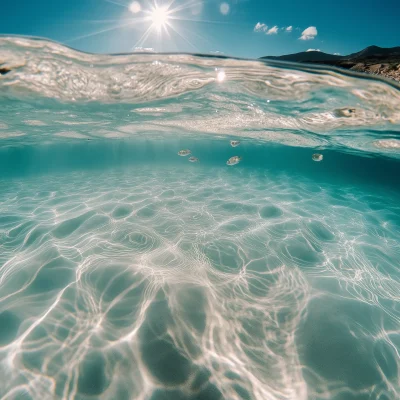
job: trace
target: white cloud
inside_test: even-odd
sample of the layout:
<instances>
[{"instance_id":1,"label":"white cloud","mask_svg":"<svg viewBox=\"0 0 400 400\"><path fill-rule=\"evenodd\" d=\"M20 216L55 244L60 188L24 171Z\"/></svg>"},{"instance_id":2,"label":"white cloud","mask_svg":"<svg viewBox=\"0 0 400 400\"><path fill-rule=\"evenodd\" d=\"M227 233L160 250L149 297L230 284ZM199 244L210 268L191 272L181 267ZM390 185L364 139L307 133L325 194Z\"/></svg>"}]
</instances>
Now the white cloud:
<instances>
[{"instance_id":1,"label":"white cloud","mask_svg":"<svg viewBox=\"0 0 400 400\"><path fill-rule=\"evenodd\" d=\"M292 26L288 26L286 29L286 32L292 32L293 28Z\"/></svg>"},{"instance_id":2,"label":"white cloud","mask_svg":"<svg viewBox=\"0 0 400 400\"><path fill-rule=\"evenodd\" d=\"M263 23L258 22L255 26L254 29L255 32L263 32L267 31L268 27L268 26Z\"/></svg>"},{"instance_id":3,"label":"white cloud","mask_svg":"<svg viewBox=\"0 0 400 400\"><path fill-rule=\"evenodd\" d=\"M279 27L275 26L271 28L265 33L269 35L273 34L277 34L278 32L278 28Z\"/></svg>"},{"instance_id":4,"label":"white cloud","mask_svg":"<svg viewBox=\"0 0 400 400\"><path fill-rule=\"evenodd\" d=\"M318 49L313 49L311 48L306 51L308 52L312 52L312 51L316 52L320 52L322 50Z\"/></svg>"},{"instance_id":5,"label":"white cloud","mask_svg":"<svg viewBox=\"0 0 400 400\"><path fill-rule=\"evenodd\" d=\"M334 55L342 55L339 53L334 53Z\"/></svg>"},{"instance_id":6,"label":"white cloud","mask_svg":"<svg viewBox=\"0 0 400 400\"><path fill-rule=\"evenodd\" d=\"M155 52L154 48L149 48L139 47L135 47L133 51L136 52L142 53L143 52L148 53Z\"/></svg>"},{"instance_id":7,"label":"white cloud","mask_svg":"<svg viewBox=\"0 0 400 400\"><path fill-rule=\"evenodd\" d=\"M309 27L303 31L301 37L298 39L305 40L310 40L314 39L317 35L318 33L316 27L312 26Z\"/></svg>"}]
</instances>

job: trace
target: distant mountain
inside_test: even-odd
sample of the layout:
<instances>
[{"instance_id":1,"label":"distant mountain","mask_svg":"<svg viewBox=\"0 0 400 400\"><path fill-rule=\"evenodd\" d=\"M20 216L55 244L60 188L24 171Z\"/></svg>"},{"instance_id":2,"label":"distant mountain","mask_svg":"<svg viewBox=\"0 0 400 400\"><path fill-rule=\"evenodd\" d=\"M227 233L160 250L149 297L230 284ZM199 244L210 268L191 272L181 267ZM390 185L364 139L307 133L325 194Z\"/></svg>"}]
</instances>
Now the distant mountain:
<instances>
[{"instance_id":1,"label":"distant mountain","mask_svg":"<svg viewBox=\"0 0 400 400\"><path fill-rule=\"evenodd\" d=\"M376 46L370 46L356 53L353 53L345 57L347 59L353 59L374 58L378 58L395 57L400 58L400 47L387 48L383 48Z\"/></svg>"},{"instance_id":2,"label":"distant mountain","mask_svg":"<svg viewBox=\"0 0 400 400\"><path fill-rule=\"evenodd\" d=\"M291 54L279 56L265 56L260 58L265 59L271 59L287 61L298 62L317 62L322 61L341 60L345 59L348 60L370 58L388 58L393 57L400 58L400 47L387 48L383 48L376 46L370 46L358 52L350 54L346 56L334 55L318 51L312 51L302 52Z\"/></svg>"},{"instance_id":3,"label":"distant mountain","mask_svg":"<svg viewBox=\"0 0 400 400\"><path fill-rule=\"evenodd\" d=\"M272 59L285 61L298 62L314 62L323 61L338 60L344 58L343 56L333 55L318 51L309 51L307 52L302 52L291 54L280 56L270 56L260 57L263 59Z\"/></svg>"},{"instance_id":4,"label":"distant mountain","mask_svg":"<svg viewBox=\"0 0 400 400\"><path fill-rule=\"evenodd\" d=\"M376 46L370 46L360 51L344 56L327 54L319 51L310 51L280 56L265 56L260 59L266 59L306 63L313 63L330 65L353 70L360 72L365 72L380 75L400 81L400 47L387 48L383 48Z\"/></svg>"}]
</instances>

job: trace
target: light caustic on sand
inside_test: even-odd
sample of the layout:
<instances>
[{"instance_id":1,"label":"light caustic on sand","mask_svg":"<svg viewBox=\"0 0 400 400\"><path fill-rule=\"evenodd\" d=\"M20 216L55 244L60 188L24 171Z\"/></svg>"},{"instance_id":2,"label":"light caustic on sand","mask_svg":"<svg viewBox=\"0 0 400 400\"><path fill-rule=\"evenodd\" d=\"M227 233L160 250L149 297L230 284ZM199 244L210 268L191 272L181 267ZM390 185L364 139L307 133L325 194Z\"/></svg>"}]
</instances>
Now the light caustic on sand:
<instances>
[{"instance_id":1,"label":"light caustic on sand","mask_svg":"<svg viewBox=\"0 0 400 400\"><path fill-rule=\"evenodd\" d=\"M378 195L368 195L351 187L327 186L323 189L311 181L294 182L283 175L278 177L228 169L183 171L165 168L131 172L81 173L11 182L1 186L1 227L0 326L8 325L7 335L0 328L0 397L16 398L23 393L33 399L85 399L92 395L99 399L122 398L148 399L156 393L184 399L199 393L209 399L282 399L333 398L335 394L360 394L372 391L392 397L400 392L396 377L389 370L399 364L395 352L400 318L392 305L399 300L400 280L394 261L400 258L397 230L399 206ZM331 343L332 336L340 337L338 349ZM368 379L358 376L360 368L367 372Z\"/></svg>"}]
</instances>

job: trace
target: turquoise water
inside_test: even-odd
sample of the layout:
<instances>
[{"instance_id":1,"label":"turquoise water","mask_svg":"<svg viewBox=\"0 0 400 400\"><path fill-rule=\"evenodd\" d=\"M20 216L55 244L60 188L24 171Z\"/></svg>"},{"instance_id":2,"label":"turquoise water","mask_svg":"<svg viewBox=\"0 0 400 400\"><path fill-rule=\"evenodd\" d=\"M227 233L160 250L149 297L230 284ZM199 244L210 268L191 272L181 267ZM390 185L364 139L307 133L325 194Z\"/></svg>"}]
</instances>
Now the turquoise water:
<instances>
[{"instance_id":1,"label":"turquoise water","mask_svg":"<svg viewBox=\"0 0 400 400\"><path fill-rule=\"evenodd\" d=\"M0 37L0 282L0 399L39 399L264 400L287 399L384 400L400 398L399 365L400 327L400 91L396 84L372 78L301 66L189 55L140 54L112 56L84 54L44 40ZM242 159L231 167L225 163L235 155ZM319 163L311 158L315 152L324 156ZM178 156L179 150L190 149L189 156ZM237 147L231 147L230 140L241 141ZM191 155L199 162L188 162Z\"/></svg>"}]
</instances>

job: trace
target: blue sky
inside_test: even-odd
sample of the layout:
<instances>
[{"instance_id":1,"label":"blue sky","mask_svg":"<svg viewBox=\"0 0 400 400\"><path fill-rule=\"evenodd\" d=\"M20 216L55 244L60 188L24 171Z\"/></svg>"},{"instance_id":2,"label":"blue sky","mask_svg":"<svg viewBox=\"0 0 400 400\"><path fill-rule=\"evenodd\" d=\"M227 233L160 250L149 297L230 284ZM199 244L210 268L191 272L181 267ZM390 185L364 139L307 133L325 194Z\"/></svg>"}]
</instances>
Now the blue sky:
<instances>
[{"instance_id":1,"label":"blue sky","mask_svg":"<svg viewBox=\"0 0 400 400\"><path fill-rule=\"evenodd\" d=\"M0 33L39 36L49 38L83 51L107 53L130 52L136 47L153 48L157 51L180 51L208 53L218 51L234 56L254 58L266 55L279 55L314 49L332 53L349 54L372 44L384 47L400 46L400 0L354 0L350 1L338 0L274 0L210 0L206 1L190 0L157 0L157 5L169 14L165 25L159 30L159 23L154 23L154 2L137 0L133 6L133 1L123 0L14 0L2 2L0 16ZM146 40L139 40L147 30L148 34ZM155 17L163 19L165 15L161 13Z\"/></svg>"}]
</instances>

